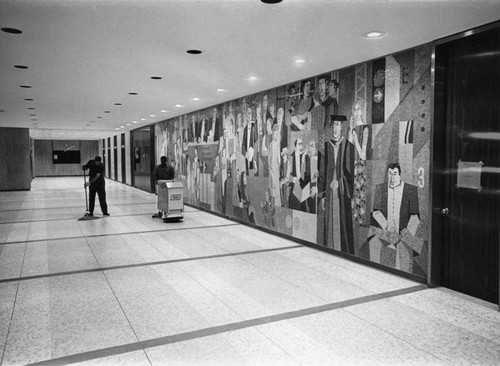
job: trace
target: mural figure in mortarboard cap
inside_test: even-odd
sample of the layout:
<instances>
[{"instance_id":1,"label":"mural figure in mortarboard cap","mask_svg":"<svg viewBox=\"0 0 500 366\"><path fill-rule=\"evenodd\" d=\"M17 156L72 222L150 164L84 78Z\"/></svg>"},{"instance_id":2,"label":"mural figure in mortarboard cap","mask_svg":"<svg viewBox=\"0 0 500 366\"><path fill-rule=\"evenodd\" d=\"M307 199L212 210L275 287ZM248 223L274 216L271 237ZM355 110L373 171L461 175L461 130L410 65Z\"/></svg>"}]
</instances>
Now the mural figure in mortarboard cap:
<instances>
[{"instance_id":1,"label":"mural figure in mortarboard cap","mask_svg":"<svg viewBox=\"0 0 500 366\"><path fill-rule=\"evenodd\" d=\"M331 115L327 124L325 133L332 137L325 142L324 153L319 155L320 175L318 179L318 198L324 215L320 215L324 221L324 236L319 243L330 248L354 255L354 245L351 200L353 195L354 175L354 145L346 137L348 123L345 115Z\"/></svg>"}]
</instances>

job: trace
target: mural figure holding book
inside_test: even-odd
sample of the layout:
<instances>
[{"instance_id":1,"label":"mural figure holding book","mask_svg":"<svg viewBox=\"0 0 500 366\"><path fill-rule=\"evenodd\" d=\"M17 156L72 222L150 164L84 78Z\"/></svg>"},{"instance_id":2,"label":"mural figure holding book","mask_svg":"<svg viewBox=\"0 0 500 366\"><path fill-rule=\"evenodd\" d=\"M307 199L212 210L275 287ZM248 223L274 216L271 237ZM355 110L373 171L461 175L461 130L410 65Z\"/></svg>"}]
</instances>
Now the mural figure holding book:
<instances>
[{"instance_id":1,"label":"mural figure holding book","mask_svg":"<svg viewBox=\"0 0 500 366\"><path fill-rule=\"evenodd\" d=\"M376 186L372 215L371 235L368 239L371 260L383 264L412 273L413 253L421 254L424 240L415 236L420 223L419 212L418 187L401 181L401 166L397 163L390 163L387 170L387 181Z\"/></svg>"},{"instance_id":2,"label":"mural figure holding book","mask_svg":"<svg viewBox=\"0 0 500 366\"><path fill-rule=\"evenodd\" d=\"M289 182L290 186L289 203L289 208L302 211L307 212L307 200L310 196L310 184L311 178L310 171L310 157L305 152L303 145L303 141L300 137L295 140L295 149L291 157L291 162Z\"/></svg>"}]
</instances>

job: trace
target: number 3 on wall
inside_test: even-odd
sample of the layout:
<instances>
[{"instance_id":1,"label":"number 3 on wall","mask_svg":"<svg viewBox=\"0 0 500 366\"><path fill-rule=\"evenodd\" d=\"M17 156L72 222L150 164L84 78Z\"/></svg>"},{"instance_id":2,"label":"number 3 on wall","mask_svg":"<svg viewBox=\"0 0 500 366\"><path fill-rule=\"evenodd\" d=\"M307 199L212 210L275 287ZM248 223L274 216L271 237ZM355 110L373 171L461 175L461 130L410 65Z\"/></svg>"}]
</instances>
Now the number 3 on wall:
<instances>
[{"instance_id":1,"label":"number 3 on wall","mask_svg":"<svg viewBox=\"0 0 500 366\"><path fill-rule=\"evenodd\" d=\"M425 175L425 171L423 167L419 167L418 170L418 183L417 183L419 188L424 188L425 184L425 180L424 175Z\"/></svg>"}]
</instances>

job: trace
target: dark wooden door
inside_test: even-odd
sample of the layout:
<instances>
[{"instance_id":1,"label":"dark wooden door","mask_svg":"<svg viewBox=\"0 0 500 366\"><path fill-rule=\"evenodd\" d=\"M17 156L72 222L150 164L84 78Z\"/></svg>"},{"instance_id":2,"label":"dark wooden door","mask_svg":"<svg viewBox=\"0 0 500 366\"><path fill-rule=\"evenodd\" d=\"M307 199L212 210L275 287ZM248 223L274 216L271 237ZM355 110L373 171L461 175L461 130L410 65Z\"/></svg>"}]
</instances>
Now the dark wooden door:
<instances>
[{"instance_id":1,"label":"dark wooden door","mask_svg":"<svg viewBox=\"0 0 500 366\"><path fill-rule=\"evenodd\" d=\"M116 182L118 179L118 144L117 139L119 138L115 135L113 140L114 144L114 177L113 177Z\"/></svg>"},{"instance_id":2,"label":"dark wooden door","mask_svg":"<svg viewBox=\"0 0 500 366\"><path fill-rule=\"evenodd\" d=\"M500 187L500 27L491 29L436 46L436 80L433 157L433 247L441 246L440 252L440 284L463 293L497 304L499 299Z\"/></svg>"},{"instance_id":3,"label":"dark wooden door","mask_svg":"<svg viewBox=\"0 0 500 366\"><path fill-rule=\"evenodd\" d=\"M125 139L125 135L123 132L121 135L121 172L122 178L121 182L125 184L127 183L126 178L126 160Z\"/></svg>"},{"instance_id":4,"label":"dark wooden door","mask_svg":"<svg viewBox=\"0 0 500 366\"><path fill-rule=\"evenodd\" d=\"M111 179L111 139L109 136L107 139L107 158L105 163L107 166L107 178Z\"/></svg>"}]
</instances>

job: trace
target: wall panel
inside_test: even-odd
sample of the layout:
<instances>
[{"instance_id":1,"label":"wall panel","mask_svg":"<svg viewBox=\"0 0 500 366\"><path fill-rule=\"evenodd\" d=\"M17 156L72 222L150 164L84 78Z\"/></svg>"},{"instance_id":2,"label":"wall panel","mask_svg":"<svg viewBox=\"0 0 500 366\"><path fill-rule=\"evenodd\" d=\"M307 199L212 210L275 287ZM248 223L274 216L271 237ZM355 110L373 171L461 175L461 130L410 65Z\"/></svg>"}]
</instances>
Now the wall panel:
<instances>
[{"instance_id":1,"label":"wall panel","mask_svg":"<svg viewBox=\"0 0 500 366\"><path fill-rule=\"evenodd\" d=\"M0 155L3 159L0 159L0 190L29 190L31 187L32 174L31 167L31 155L29 129L19 128L0 128Z\"/></svg>"},{"instance_id":2,"label":"wall panel","mask_svg":"<svg viewBox=\"0 0 500 366\"><path fill-rule=\"evenodd\" d=\"M99 142L92 140L34 140L34 168L35 176L64 176L83 175L81 165L85 164L88 160L94 159L95 155L99 155ZM80 164L53 164L53 150L66 150L65 149L80 150Z\"/></svg>"}]
</instances>

